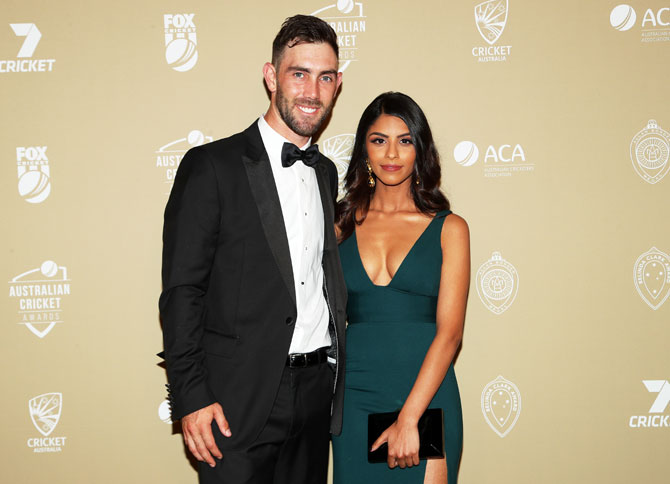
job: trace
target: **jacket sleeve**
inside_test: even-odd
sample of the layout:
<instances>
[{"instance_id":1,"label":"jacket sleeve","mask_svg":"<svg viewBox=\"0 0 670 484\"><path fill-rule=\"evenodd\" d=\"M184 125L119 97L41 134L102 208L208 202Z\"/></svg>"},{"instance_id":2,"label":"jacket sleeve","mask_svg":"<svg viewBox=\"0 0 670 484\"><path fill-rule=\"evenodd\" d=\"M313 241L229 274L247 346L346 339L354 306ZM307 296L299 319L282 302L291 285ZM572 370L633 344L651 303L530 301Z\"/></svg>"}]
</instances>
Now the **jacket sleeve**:
<instances>
[{"instance_id":1,"label":"jacket sleeve","mask_svg":"<svg viewBox=\"0 0 670 484\"><path fill-rule=\"evenodd\" d=\"M164 215L162 270L163 289L159 301L159 307L163 328L163 340L173 421L186 415L216 401L207 383L207 371L202 344L206 296L218 238L220 214L220 209L216 176L212 162L204 148L198 147L187 152L178 169Z\"/></svg>"}]
</instances>

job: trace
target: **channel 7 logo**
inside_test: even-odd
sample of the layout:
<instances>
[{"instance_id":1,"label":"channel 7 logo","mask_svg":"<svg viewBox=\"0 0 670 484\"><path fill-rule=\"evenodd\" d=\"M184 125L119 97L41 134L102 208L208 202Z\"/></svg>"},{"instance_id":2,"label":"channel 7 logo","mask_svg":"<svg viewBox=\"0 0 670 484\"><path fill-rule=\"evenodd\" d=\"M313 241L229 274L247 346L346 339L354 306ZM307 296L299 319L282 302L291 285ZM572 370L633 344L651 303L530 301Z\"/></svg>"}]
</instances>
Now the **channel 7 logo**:
<instances>
[{"instance_id":1,"label":"channel 7 logo","mask_svg":"<svg viewBox=\"0 0 670 484\"><path fill-rule=\"evenodd\" d=\"M649 392L658 394L648 413L660 413L664 412L670 402L670 383L666 380L643 380L643 383Z\"/></svg>"},{"instance_id":2,"label":"channel 7 logo","mask_svg":"<svg viewBox=\"0 0 670 484\"><path fill-rule=\"evenodd\" d=\"M41 33L34 23L15 23L10 25L16 36L25 37L25 39L17 55L18 58L32 57L33 54L42 36Z\"/></svg>"}]
</instances>

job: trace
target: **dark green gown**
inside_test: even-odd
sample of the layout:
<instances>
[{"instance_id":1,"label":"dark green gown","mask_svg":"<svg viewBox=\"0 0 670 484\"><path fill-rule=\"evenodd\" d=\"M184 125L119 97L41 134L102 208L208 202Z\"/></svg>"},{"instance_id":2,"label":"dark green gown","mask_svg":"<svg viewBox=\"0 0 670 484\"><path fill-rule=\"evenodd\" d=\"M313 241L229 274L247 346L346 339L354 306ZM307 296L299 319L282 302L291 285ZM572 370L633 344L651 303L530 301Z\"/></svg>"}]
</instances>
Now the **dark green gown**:
<instances>
[{"instance_id":1,"label":"dark green gown","mask_svg":"<svg viewBox=\"0 0 670 484\"><path fill-rule=\"evenodd\" d=\"M441 233L443 222L450 211L443 211L438 213L412 247L387 286L375 286L365 271L359 253L355 233L341 243L339 249L348 292L348 315L344 409L342 435L333 437L334 467L334 484L353 484L424 483L426 461L422 460L418 467L389 469L386 463L367 463L367 417L369 413L388 412L400 409L411 390L436 331L436 311L442 264ZM462 413L457 382L452 364L428 408L443 408L446 459L448 468L448 484L456 484L462 445Z\"/></svg>"}]
</instances>

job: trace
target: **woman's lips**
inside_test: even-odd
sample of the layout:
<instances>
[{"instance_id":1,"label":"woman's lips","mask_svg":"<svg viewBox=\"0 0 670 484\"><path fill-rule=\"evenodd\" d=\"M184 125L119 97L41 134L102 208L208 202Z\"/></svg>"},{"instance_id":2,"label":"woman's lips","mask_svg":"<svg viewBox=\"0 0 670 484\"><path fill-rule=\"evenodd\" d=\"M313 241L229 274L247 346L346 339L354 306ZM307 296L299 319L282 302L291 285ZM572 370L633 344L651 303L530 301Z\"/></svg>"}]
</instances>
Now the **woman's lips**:
<instances>
[{"instance_id":1,"label":"woman's lips","mask_svg":"<svg viewBox=\"0 0 670 484\"><path fill-rule=\"evenodd\" d=\"M402 167L402 165L386 164L385 165L381 165L381 168L386 171L393 172L400 170Z\"/></svg>"}]
</instances>

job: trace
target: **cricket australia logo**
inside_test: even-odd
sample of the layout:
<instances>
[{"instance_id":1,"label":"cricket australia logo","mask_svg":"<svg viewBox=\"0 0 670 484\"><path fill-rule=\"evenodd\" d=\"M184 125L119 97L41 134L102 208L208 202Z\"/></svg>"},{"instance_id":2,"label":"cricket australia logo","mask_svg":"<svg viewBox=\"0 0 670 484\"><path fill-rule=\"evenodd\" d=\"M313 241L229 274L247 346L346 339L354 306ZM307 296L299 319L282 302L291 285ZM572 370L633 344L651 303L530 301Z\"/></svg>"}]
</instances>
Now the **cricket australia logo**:
<instances>
[{"instance_id":1,"label":"cricket australia logo","mask_svg":"<svg viewBox=\"0 0 670 484\"><path fill-rule=\"evenodd\" d=\"M351 157L355 136L354 134L342 134L327 139L321 143L321 152L334 163L337 169L338 177L338 199L344 196L344 188L345 178Z\"/></svg>"},{"instance_id":2,"label":"cricket australia logo","mask_svg":"<svg viewBox=\"0 0 670 484\"><path fill-rule=\"evenodd\" d=\"M493 252L491 259L482 264L479 269L476 276L476 286L478 294L482 302L489 310L495 314L501 314L509 308L517 295L519 283L518 273L513 265L503 259L500 252Z\"/></svg>"},{"instance_id":3,"label":"cricket australia logo","mask_svg":"<svg viewBox=\"0 0 670 484\"><path fill-rule=\"evenodd\" d=\"M315 11L311 15L319 17L329 24L337 34L339 53L339 71L342 72L353 62L358 61L360 41L361 37L365 35L366 29L366 17L363 11L363 3L352 0L337 0L336 3L326 6Z\"/></svg>"},{"instance_id":4,"label":"cricket australia logo","mask_svg":"<svg viewBox=\"0 0 670 484\"><path fill-rule=\"evenodd\" d=\"M653 246L650 250L642 254L636 261L634 267L634 283L639 295L653 310L657 310L667 300L670 295L670 256L662 252Z\"/></svg>"},{"instance_id":5,"label":"cricket australia logo","mask_svg":"<svg viewBox=\"0 0 670 484\"><path fill-rule=\"evenodd\" d=\"M60 420L62 404L62 393L47 393L35 397L29 400L29 410L31 419L36 429L45 437L50 435Z\"/></svg>"},{"instance_id":6,"label":"cricket australia logo","mask_svg":"<svg viewBox=\"0 0 670 484\"><path fill-rule=\"evenodd\" d=\"M499 39L503 32L507 21L508 7L508 0L489 0L475 6L474 12L476 24L480 34L486 42L492 45Z\"/></svg>"},{"instance_id":7,"label":"cricket australia logo","mask_svg":"<svg viewBox=\"0 0 670 484\"><path fill-rule=\"evenodd\" d=\"M188 14L164 14L164 21L165 43L165 55L167 63L175 70L181 72L188 71L194 67L198 59L196 28L193 21L194 13Z\"/></svg>"},{"instance_id":8,"label":"cricket australia logo","mask_svg":"<svg viewBox=\"0 0 670 484\"><path fill-rule=\"evenodd\" d=\"M654 184L660 181L667 173L670 168L669 158L670 150L670 133L660 128L655 120L649 120L647 127L636 134L631 142L630 149L630 154L634 169L641 178L650 184Z\"/></svg>"},{"instance_id":9,"label":"cricket australia logo","mask_svg":"<svg viewBox=\"0 0 670 484\"><path fill-rule=\"evenodd\" d=\"M484 388L481 395L481 408L485 420L492 429L503 439L512 429L518 420L521 410L521 396L519 391L515 384L507 380L500 375L496 379L488 383Z\"/></svg>"}]
</instances>

